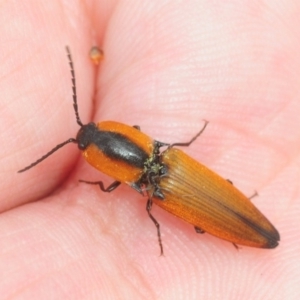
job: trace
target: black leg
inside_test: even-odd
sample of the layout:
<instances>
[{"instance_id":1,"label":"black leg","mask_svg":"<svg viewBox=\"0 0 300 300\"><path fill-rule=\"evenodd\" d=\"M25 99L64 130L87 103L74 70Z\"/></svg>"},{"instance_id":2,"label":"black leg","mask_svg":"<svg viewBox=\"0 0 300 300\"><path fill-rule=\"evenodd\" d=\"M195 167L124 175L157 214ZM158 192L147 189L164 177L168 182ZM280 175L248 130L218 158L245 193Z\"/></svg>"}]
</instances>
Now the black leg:
<instances>
[{"instance_id":1,"label":"black leg","mask_svg":"<svg viewBox=\"0 0 300 300\"><path fill-rule=\"evenodd\" d=\"M258 192L255 190L254 194L248 198L250 200L257 196L258 196ZM226 179L229 183L233 185L233 182L231 180L227 179Z\"/></svg>"},{"instance_id":2,"label":"black leg","mask_svg":"<svg viewBox=\"0 0 300 300\"><path fill-rule=\"evenodd\" d=\"M141 131L141 129L139 125L135 125L132 127L138 130Z\"/></svg>"},{"instance_id":3,"label":"black leg","mask_svg":"<svg viewBox=\"0 0 300 300\"><path fill-rule=\"evenodd\" d=\"M134 184L131 184L131 187L138 192L143 196L144 196L143 189L142 191L141 184L136 183L132 183Z\"/></svg>"},{"instance_id":4,"label":"black leg","mask_svg":"<svg viewBox=\"0 0 300 300\"><path fill-rule=\"evenodd\" d=\"M253 195L249 197L249 200L253 199L254 197L258 196L258 192L256 190Z\"/></svg>"},{"instance_id":5,"label":"black leg","mask_svg":"<svg viewBox=\"0 0 300 300\"><path fill-rule=\"evenodd\" d=\"M239 246L234 243L232 243L233 245L236 249L237 250L241 249L238 247Z\"/></svg>"},{"instance_id":6,"label":"black leg","mask_svg":"<svg viewBox=\"0 0 300 300\"><path fill-rule=\"evenodd\" d=\"M208 123L208 121L204 120L205 123L203 127L189 142L183 143L175 143L170 145L169 148L176 146L188 147L191 144L200 136L205 129Z\"/></svg>"},{"instance_id":7,"label":"black leg","mask_svg":"<svg viewBox=\"0 0 300 300\"><path fill-rule=\"evenodd\" d=\"M196 227L194 227L196 232L202 234L206 233L205 232L204 230L200 228L195 226Z\"/></svg>"},{"instance_id":8,"label":"black leg","mask_svg":"<svg viewBox=\"0 0 300 300\"><path fill-rule=\"evenodd\" d=\"M116 181L111 184L106 188L104 186L102 181L92 182L83 180L79 180L79 182L86 183L86 184L99 185L100 189L104 192L110 192L116 189L121 183L122 182Z\"/></svg>"},{"instance_id":9,"label":"black leg","mask_svg":"<svg viewBox=\"0 0 300 300\"><path fill-rule=\"evenodd\" d=\"M158 240L161 252L161 255L163 255L163 247L161 237L160 230L160 226L156 219L154 218L150 212L152 207L152 200L150 199L148 199L146 209L148 214L150 218L153 222L155 225L157 229Z\"/></svg>"},{"instance_id":10,"label":"black leg","mask_svg":"<svg viewBox=\"0 0 300 300\"><path fill-rule=\"evenodd\" d=\"M255 190L254 194L248 198L250 200L255 197L258 196L258 192ZM226 179L229 183L233 185L233 182L231 180L227 179Z\"/></svg>"}]
</instances>

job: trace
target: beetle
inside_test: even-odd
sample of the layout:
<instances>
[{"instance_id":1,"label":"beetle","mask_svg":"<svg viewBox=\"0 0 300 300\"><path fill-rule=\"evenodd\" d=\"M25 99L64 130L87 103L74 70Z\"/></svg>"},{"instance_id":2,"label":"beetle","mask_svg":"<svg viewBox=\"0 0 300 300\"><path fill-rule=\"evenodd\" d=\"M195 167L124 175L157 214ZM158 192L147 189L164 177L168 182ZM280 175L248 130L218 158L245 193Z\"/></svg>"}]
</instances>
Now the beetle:
<instances>
[{"instance_id":1,"label":"beetle","mask_svg":"<svg viewBox=\"0 0 300 300\"><path fill-rule=\"evenodd\" d=\"M18 171L20 173L28 170L40 163L55 152L67 144L72 143L76 144L87 162L98 170L115 179L115 181L106 188L102 181L93 182L82 180L80 182L99 185L100 189L105 192L110 192L117 188L121 183L127 184L141 194L147 193L148 197L146 208L148 214L156 227L161 254L163 254L163 248L160 231L160 225L151 213L153 203L174 215L193 225L198 233L206 232L233 243L252 247L272 249L276 247L280 238L278 231L271 223L252 203L248 198L244 195L228 180L224 179L195 160L176 147L188 147L199 137L208 124L207 120L202 128L188 143L178 143L170 144L157 141L140 131L139 126L131 126L113 121L104 121L96 124L92 122L84 125L81 121L78 110L75 75L73 63L69 48L66 47L71 71L73 94L73 104L76 120L80 128L75 139L71 138L59 144L39 159L28 166ZM161 152L162 146L167 148Z\"/></svg>"}]
</instances>

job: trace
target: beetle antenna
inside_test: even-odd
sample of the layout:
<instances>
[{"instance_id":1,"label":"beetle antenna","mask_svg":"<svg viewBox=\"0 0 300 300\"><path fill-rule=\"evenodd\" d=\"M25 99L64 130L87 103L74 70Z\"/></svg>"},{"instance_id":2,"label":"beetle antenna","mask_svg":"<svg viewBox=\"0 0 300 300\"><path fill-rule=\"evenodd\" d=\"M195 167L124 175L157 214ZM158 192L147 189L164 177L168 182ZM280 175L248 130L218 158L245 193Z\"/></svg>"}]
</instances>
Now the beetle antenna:
<instances>
[{"instance_id":1,"label":"beetle antenna","mask_svg":"<svg viewBox=\"0 0 300 300\"><path fill-rule=\"evenodd\" d=\"M39 159L33 163L26 167L18 171L18 173L20 173L28 170L35 166L44 160L52 154L64 146L69 143L77 143L77 140L73 138L71 138L66 141L56 146L50 151Z\"/></svg>"},{"instance_id":2,"label":"beetle antenna","mask_svg":"<svg viewBox=\"0 0 300 300\"><path fill-rule=\"evenodd\" d=\"M66 46L67 56L68 56L71 73L72 80L73 100L73 105L77 122L80 127L84 126L83 125L80 119L78 111L77 97L76 88L75 74L71 53L68 46ZM18 173L20 173L28 170L35 166L44 160L58 150L64 146L69 143L78 143L78 141L74 138L70 138L64 142L59 144L56 146L50 151L39 159L28 166L18 171Z\"/></svg>"},{"instance_id":3,"label":"beetle antenna","mask_svg":"<svg viewBox=\"0 0 300 300\"><path fill-rule=\"evenodd\" d=\"M81 128L83 125L83 124L80 119L78 111L77 97L76 88L75 72L74 70L73 61L72 59L70 50L68 46L66 46L66 49L69 62L72 79L71 78L72 82L73 98L73 105L75 113L77 123Z\"/></svg>"}]
</instances>

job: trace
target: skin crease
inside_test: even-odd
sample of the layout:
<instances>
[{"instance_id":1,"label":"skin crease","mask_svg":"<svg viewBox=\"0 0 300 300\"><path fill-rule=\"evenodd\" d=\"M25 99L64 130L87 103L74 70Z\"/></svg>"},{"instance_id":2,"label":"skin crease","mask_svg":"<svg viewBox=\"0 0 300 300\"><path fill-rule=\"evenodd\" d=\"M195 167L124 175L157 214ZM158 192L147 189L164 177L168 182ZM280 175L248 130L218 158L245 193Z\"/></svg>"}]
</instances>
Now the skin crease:
<instances>
[{"instance_id":1,"label":"skin crease","mask_svg":"<svg viewBox=\"0 0 300 300\"><path fill-rule=\"evenodd\" d=\"M268 4L262 1L132 1L97 2L69 1L52 1L46 4L39 1L2 1L0 13L1 74L0 87L1 140L0 263L0 294L2 299L278 299L299 299L300 291L297 281L300 275L299 216L300 212L299 181L300 43L300 5L295 1L274 1ZM96 187L78 183L78 179L103 180L106 186L114 180L92 169L79 155L76 145L69 145L30 171L20 174L15 173L40 157L59 143L76 135L78 128L72 107L71 80L65 49L66 44L70 46L75 66L80 114L83 124L93 120L114 120L133 125L139 124L144 132L160 141L169 142L187 141L201 129L204 119L211 121L204 133L186 152L226 178L230 178L239 189L249 196L257 189L260 195L252 200L280 231L281 239L278 249L266 250L243 247L238 251L229 243L206 234L197 236L192 227L156 207L151 212L160 223L165 255L160 258L155 227L145 212L146 199L124 184L111 194L104 194ZM96 43L104 49L105 57L98 70L88 58L89 50Z\"/></svg>"}]
</instances>

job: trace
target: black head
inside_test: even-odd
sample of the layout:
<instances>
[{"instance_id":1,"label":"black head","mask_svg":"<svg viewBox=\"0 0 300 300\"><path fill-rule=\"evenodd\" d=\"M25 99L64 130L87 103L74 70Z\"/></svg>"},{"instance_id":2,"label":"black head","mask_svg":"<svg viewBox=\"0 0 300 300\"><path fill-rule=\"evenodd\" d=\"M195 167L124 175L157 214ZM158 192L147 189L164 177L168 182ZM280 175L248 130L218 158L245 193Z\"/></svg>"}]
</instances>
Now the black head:
<instances>
[{"instance_id":1,"label":"black head","mask_svg":"<svg viewBox=\"0 0 300 300\"><path fill-rule=\"evenodd\" d=\"M96 133L99 131L95 123L92 122L82 126L81 127L77 134L76 139L78 146L79 149L83 151L84 150L90 145L95 138Z\"/></svg>"}]
</instances>

